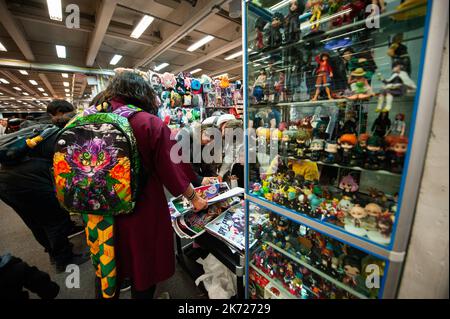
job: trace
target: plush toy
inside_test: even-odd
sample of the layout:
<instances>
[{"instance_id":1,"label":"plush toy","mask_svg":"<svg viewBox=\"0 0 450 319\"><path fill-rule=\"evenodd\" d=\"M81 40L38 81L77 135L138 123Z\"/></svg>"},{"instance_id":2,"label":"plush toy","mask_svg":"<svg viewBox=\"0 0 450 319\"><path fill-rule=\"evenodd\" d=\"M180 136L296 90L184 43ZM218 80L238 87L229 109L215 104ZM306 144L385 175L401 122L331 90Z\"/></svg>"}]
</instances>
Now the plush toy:
<instances>
[{"instance_id":1,"label":"plush toy","mask_svg":"<svg viewBox=\"0 0 450 319\"><path fill-rule=\"evenodd\" d=\"M201 94L202 92L202 85L200 80L194 78L190 80L190 85L192 92L192 93L197 94Z\"/></svg>"},{"instance_id":2,"label":"plush toy","mask_svg":"<svg viewBox=\"0 0 450 319\"><path fill-rule=\"evenodd\" d=\"M219 78L220 80L219 84L220 88L225 89L229 87L230 85L230 84L229 80L228 75L224 75Z\"/></svg>"},{"instance_id":3,"label":"plush toy","mask_svg":"<svg viewBox=\"0 0 450 319\"><path fill-rule=\"evenodd\" d=\"M182 75L178 75L176 79L176 82L175 89L178 94L183 95L185 94L186 90L184 77Z\"/></svg>"},{"instance_id":4,"label":"plush toy","mask_svg":"<svg viewBox=\"0 0 450 319\"><path fill-rule=\"evenodd\" d=\"M161 76L162 83L165 89L169 90L174 88L177 83L177 79L176 78L173 74L166 72Z\"/></svg>"},{"instance_id":5,"label":"plush toy","mask_svg":"<svg viewBox=\"0 0 450 319\"><path fill-rule=\"evenodd\" d=\"M204 74L201 76L200 83L201 85L204 93L208 93L212 91L212 79L208 76Z\"/></svg>"}]
</instances>

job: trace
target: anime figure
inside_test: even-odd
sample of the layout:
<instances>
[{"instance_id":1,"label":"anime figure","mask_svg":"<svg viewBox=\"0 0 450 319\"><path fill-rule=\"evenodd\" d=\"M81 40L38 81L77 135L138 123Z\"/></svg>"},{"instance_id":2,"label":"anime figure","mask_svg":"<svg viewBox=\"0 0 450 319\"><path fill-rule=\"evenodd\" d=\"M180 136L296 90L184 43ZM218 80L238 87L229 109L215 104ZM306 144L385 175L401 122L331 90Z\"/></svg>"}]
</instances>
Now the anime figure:
<instances>
[{"instance_id":1,"label":"anime figure","mask_svg":"<svg viewBox=\"0 0 450 319\"><path fill-rule=\"evenodd\" d=\"M280 218L276 226L276 230L272 231L272 236L274 240L274 244L279 247L283 249L289 249L291 245L289 241L290 239L290 233L288 230L289 227L288 222Z\"/></svg>"},{"instance_id":2,"label":"anime figure","mask_svg":"<svg viewBox=\"0 0 450 319\"><path fill-rule=\"evenodd\" d=\"M386 141L389 146L388 157L390 170L395 173L400 173L403 171L404 161L406 154L408 146L408 138L403 136L395 136L391 135L386 137Z\"/></svg>"},{"instance_id":3,"label":"anime figure","mask_svg":"<svg viewBox=\"0 0 450 319\"><path fill-rule=\"evenodd\" d=\"M315 71L316 77L316 89L315 94L312 101L316 101L318 99L321 87L325 88L326 93L328 97L328 99L332 100L331 92L329 87L331 82L331 78L333 77L333 71L329 63L329 57L330 57L328 53L324 52L315 58L318 65Z\"/></svg>"},{"instance_id":4,"label":"anime figure","mask_svg":"<svg viewBox=\"0 0 450 319\"><path fill-rule=\"evenodd\" d=\"M253 87L253 95L256 99L257 102L260 102L264 97L264 90L266 83L266 74L264 70L261 70L259 75L255 81Z\"/></svg>"},{"instance_id":5,"label":"anime figure","mask_svg":"<svg viewBox=\"0 0 450 319\"><path fill-rule=\"evenodd\" d=\"M385 153L383 149L383 140L378 136L372 136L368 139L367 144L367 155L364 163L364 167L370 169L381 169L385 159Z\"/></svg>"},{"instance_id":6,"label":"anime figure","mask_svg":"<svg viewBox=\"0 0 450 319\"><path fill-rule=\"evenodd\" d=\"M372 126L372 131L373 135L380 137L384 137L390 129L391 125L391 122L389 118L389 112L381 112L377 118L374 122Z\"/></svg>"},{"instance_id":7,"label":"anime figure","mask_svg":"<svg viewBox=\"0 0 450 319\"><path fill-rule=\"evenodd\" d=\"M316 123L315 122L315 127L313 130L313 138L320 139L324 139L324 140L328 139L329 135L326 131L328 126L327 122L320 120Z\"/></svg>"},{"instance_id":8,"label":"anime figure","mask_svg":"<svg viewBox=\"0 0 450 319\"><path fill-rule=\"evenodd\" d=\"M309 140L311 139L311 136L309 131L301 127L298 131L296 138L297 146L297 157L301 159L306 157L307 153Z\"/></svg>"},{"instance_id":9,"label":"anime figure","mask_svg":"<svg viewBox=\"0 0 450 319\"><path fill-rule=\"evenodd\" d=\"M371 98L374 94L370 85L368 81L365 77L366 73L363 68L358 68L351 72L351 74L348 83L350 86L351 91L351 95L344 97L350 100L367 100Z\"/></svg>"},{"instance_id":10,"label":"anime figure","mask_svg":"<svg viewBox=\"0 0 450 319\"><path fill-rule=\"evenodd\" d=\"M345 227L345 230L353 234L360 236L364 236L368 233L367 232L362 226L367 216L367 214L366 210L362 207L360 205L356 204L350 209L349 216L350 218L346 219L344 229Z\"/></svg>"},{"instance_id":11,"label":"anime figure","mask_svg":"<svg viewBox=\"0 0 450 319\"><path fill-rule=\"evenodd\" d=\"M316 212L317 208L326 200L322 197L322 189L318 186L317 185L312 188L312 193L308 195L308 200L310 204L311 208L310 212L306 214L312 215L310 216L314 217L319 217L317 216L316 216Z\"/></svg>"},{"instance_id":12,"label":"anime figure","mask_svg":"<svg viewBox=\"0 0 450 319\"><path fill-rule=\"evenodd\" d=\"M356 199L355 193L359 190L359 186L355 179L350 175L345 175L341 180L339 184L339 188L343 191L343 198L354 199L352 200Z\"/></svg>"},{"instance_id":13,"label":"anime figure","mask_svg":"<svg viewBox=\"0 0 450 319\"><path fill-rule=\"evenodd\" d=\"M337 219L342 223L344 223L344 219L349 215L350 211L353 207L355 205L351 202L350 198L343 198L338 202L337 209Z\"/></svg>"},{"instance_id":14,"label":"anime figure","mask_svg":"<svg viewBox=\"0 0 450 319\"><path fill-rule=\"evenodd\" d=\"M411 62L410 57L408 53L408 49L403 43L403 34L399 33L394 36L391 44L386 54L391 57L392 63L392 70L398 64L402 65L404 71L409 75L411 75Z\"/></svg>"},{"instance_id":15,"label":"anime figure","mask_svg":"<svg viewBox=\"0 0 450 319\"><path fill-rule=\"evenodd\" d=\"M303 12L305 8L303 0L291 0L290 2L289 11L285 18L285 25L286 43L294 43L300 41L300 22L299 17Z\"/></svg>"},{"instance_id":16,"label":"anime figure","mask_svg":"<svg viewBox=\"0 0 450 319\"><path fill-rule=\"evenodd\" d=\"M397 62L393 67L392 72L393 72L389 79L381 79L384 84L382 91L379 94L377 107L375 112L387 112L391 110L394 97L400 97L404 95L408 89L412 90L416 90L416 85L405 71L402 70L403 66ZM387 103L384 105L385 101Z\"/></svg>"},{"instance_id":17,"label":"anime figure","mask_svg":"<svg viewBox=\"0 0 450 319\"><path fill-rule=\"evenodd\" d=\"M382 208L378 204L374 203L369 203L363 208L365 209L367 213L366 228L368 231L376 230L378 221L381 216L382 212Z\"/></svg>"},{"instance_id":18,"label":"anime figure","mask_svg":"<svg viewBox=\"0 0 450 319\"><path fill-rule=\"evenodd\" d=\"M266 97L266 99L270 102L274 102L275 96L275 79L272 65L270 65L267 69L265 86L264 93Z\"/></svg>"},{"instance_id":19,"label":"anime figure","mask_svg":"<svg viewBox=\"0 0 450 319\"><path fill-rule=\"evenodd\" d=\"M339 131L341 135L344 134L356 134L357 132L357 122L355 118L355 112L352 110L348 110L350 111L345 112L345 116L343 124L342 122L338 123L340 124Z\"/></svg>"},{"instance_id":20,"label":"anime figure","mask_svg":"<svg viewBox=\"0 0 450 319\"><path fill-rule=\"evenodd\" d=\"M337 143L333 141L328 141L326 144L325 148L324 150L326 154L324 157L323 162L332 164L337 162L338 160L338 151L339 147Z\"/></svg>"},{"instance_id":21,"label":"anime figure","mask_svg":"<svg viewBox=\"0 0 450 319\"><path fill-rule=\"evenodd\" d=\"M365 133L363 133L358 136L358 143L355 148L354 155L352 158L352 160L356 166L358 166L363 165L367 152L367 141L369 137L369 134Z\"/></svg>"},{"instance_id":22,"label":"anime figure","mask_svg":"<svg viewBox=\"0 0 450 319\"><path fill-rule=\"evenodd\" d=\"M313 161L319 161L322 155L324 147L325 141L322 139L313 139L311 143L309 148L310 150L310 159Z\"/></svg>"},{"instance_id":23,"label":"anime figure","mask_svg":"<svg viewBox=\"0 0 450 319\"><path fill-rule=\"evenodd\" d=\"M298 131L294 130L284 130L282 134L282 150L285 155L287 155L291 156L295 155L296 149L295 141L296 141L298 135Z\"/></svg>"},{"instance_id":24,"label":"anime figure","mask_svg":"<svg viewBox=\"0 0 450 319\"><path fill-rule=\"evenodd\" d=\"M266 24L266 22L264 19L260 18L259 17L256 21L255 26L256 37L255 38L254 48L257 50L262 50L264 47L264 28Z\"/></svg>"},{"instance_id":25,"label":"anime figure","mask_svg":"<svg viewBox=\"0 0 450 319\"><path fill-rule=\"evenodd\" d=\"M391 240L391 235L393 227L394 221L394 216L388 211L384 211L378 218L376 226L376 230L369 231L368 234L369 239L377 243L385 245L389 244Z\"/></svg>"},{"instance_id":26,"label":"anime figure","mask_svg":"<svg viewBox=\"0 0 450 319\"><path fill-rule=\"evenodd\" d=\"M355 134L344 134L339 138L338 142L340 146L341 151L340 158L340 163L341 165L345 165L347 166L352 164L353 150L357 143L357 138Z\"/></svg>"},{"instance_id":27,"label":"anime figure","mask_svg":"<svg viewBox=\"0 0 450 319\"><path fill-rule=\"evenodd\" d=\"M272 48L277 48L282 44L282 40L283 38L280 30L282 26L284 18L282 14L278 12L277 12L273 15L272 20L270 25L269 34L269 47Z\"/></svg>"},{"instance_id":28,"label":"anime figure","mask_svg":"<svg viewBox=\"0 0 450 319\"><path fill-rule=\"evenodd\" d=\"M398 113L395 117L395 119L391 128L389 132L390 135L399 136L404 136L405 134L406 129L405 116L403 113Z\"/></svg>"},{"instance_id":29,"label":"anime figure","mask_svg":"<svg viewBox=\"0 0 450 319\"><path fill-rule=\"evenodd\" d=\"M309 0L308 3L308 7L310 7L312 15L311 16L309 21L311 25L311 30L316 30L319 28L320 24L320 20L323 8L323 0Z\"/></svg>"},{"instance_id":30,"label":"anime figure","mask_svg":"<svg viewBox=\"0 0 450 319\"><path fill-rule=\"evenodd\" d=\"M359 285L359 281L361 270L361 262L357 258L350 256L345 256L343 260L343 269L345 274L342 280L343 283L354 288L358 286Z\"/></svg>"},{"instance_id":31,"label":"anime figure","mask_svg":"<svg viewBox=\"0 0 450 319\"><path fill-rule=\"evenodd\" d=\"M285 73L283 72L279 72L279 76L278 81L275 82L275 90L278 96L278 101L282 102L286 101L286 94L285 77Z\"/></svg>"}]
</instances>

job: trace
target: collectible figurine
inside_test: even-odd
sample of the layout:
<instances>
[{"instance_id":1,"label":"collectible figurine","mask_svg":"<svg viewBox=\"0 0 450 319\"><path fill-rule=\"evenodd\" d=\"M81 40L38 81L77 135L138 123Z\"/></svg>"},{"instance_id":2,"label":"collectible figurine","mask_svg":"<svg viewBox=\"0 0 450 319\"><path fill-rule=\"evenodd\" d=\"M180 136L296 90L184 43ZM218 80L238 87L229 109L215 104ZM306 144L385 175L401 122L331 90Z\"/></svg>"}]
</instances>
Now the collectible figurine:
<instances>
[{"instance_id":1,"label":"collectible figurine","mask_svg":"<svg viewBox=\"0 0 450 319\"><path fill-rule=\"evenodd\" d=\"M266 83L266 78L267 80L266 74L264 70L260 70L259 76L257 78L253 86L253 95L256 99L257 102L261 102L263 100L264 96L264 90Z\"/></svg>"},{"instance_id":2,"label":"collectible figurine","mask_svg":"<svg viewBox=\"0 0 450 319\"><path fill-rule=\"evenodd\" d=\"M325 143L323 139L313 139L310 145L310 159L313 161L318 161L321 159L323 152L324 147L324 143Z\"/></svg>"},{"instance_id":3,"label":"collectible figurine","mask_svg":"<svg viewBox=\"0 0 450 319\"><path fill-rule=\"evenodd\" d=\"M264 19L260 18L259 17L256 21L255 26L256 35L254 48L257 50L261 50L264 49L264 28L266 24L266 22Z\"/></svg>"},{"instance_id":4,"label":"collectible figurine","mask_svg":"<svg viewBox=\"0 0 450 319\"><path fill-rule=\"evenodd\" d=\"M411 75L411 62L410 57L408 53L408 49L403 43L403 34L399 33L394 36L391 44L387 52L387 54L391 57L392 61L392 69L394 69L395 65L400 64L403 66L403 70L409 75Z\"/></svg>"},{"instance_id":5,"label":"collectible figurine","mask_svg":"<svg viewBox=\"0 0 450 319\"><path fill-rule=\"evenodd\" d=\"M364 162L366 157L367 151L366 146L367 148L367 141L369 137L368 133L363 133L358 136L358 143L355 149L353 160L355 166L362 166Z\"/></svg>"},{"instance_id":6,"label":"collectible figurine","mask_svg":"<svg viewBox=\"0 0 450 319\"><path fill-rule=\"evenodd\" d=\"M371 231L376 230L378 221L381 216L382 212L382 209L378 204L374 203L370 203L366 205L364 209L365 209L367 214L366 225L366 230Z\"/></svg>"},{"instance_id":7,"label":"collectible figurine","mask_svg":"<svg viewBox=\"0 0 450 319\"><path fill-rule=\"evenodd\" d=\"M369 239L377 243L385 245L389 244L391 240L391 235L393 227L394 221L394 216L388 211L384 211L380 216L377 221L377 229L373 231L368 232Z\"/></svg>"},{"instance_id":8,"label":"collectible figurine","mask_svg":"<svg viewBox=\"0 0 450 319\"><path fill-rule=\"evenodd\" d=\"M367 216L367 213L364 208L359 205L354 205L351 209L349 213L350 218L345 219L345 227L344 225L345 230L351 233L361 237L366 236L367 232L362 226Z\"/></svg>"},{"instance_id":9,"label":"collectible figurine","mask_svg":"<svg viewBox=\"0 0 450 319\"><path fill-rule=\"evenodd\" d=\"M360 271L361 266L361 262L356 258L351 256L345 256L343 260L343 267L345 275L342 280L344 284L345 284L352 287L357 287L359 283L358 280L360 276L361 270Z\"/></svg>"},{"instance_id":10,"label":"collectible figurine","mask_svg":"<svg viewBox=\"0 0 450 319\"><path fill-rule=\"evenodd\" d=\"M277 12L273 15L269 31L269 47L272 48L277 48L282 44L282 40L283 38L280 30L282 26L282 22L284 18L282 14L278 12Z\"/></svg>"},{"instance_id":11,"label":"collectible figurine","mask_svg":"<svg viewBox=\"0 0 450 319\"><path fill-rule=\"evenodd\" d=\"M340 126L339 131L340 135L345 134L356 134L357 132L357 122L355 118L355 112L352 110L350 110L346 112L345 113L344 123L340 122Z\"/></svg>"},{"instance_id":12,"label":"collectible figurine","mask_svg":"<svg viewBox=\"0 0 450 319\"><path fill-rule=\"evenodd\" d=\"M338 148L339 148L337 143L333 141L328 141L326 144L325 149L326 150L324 150L326 154L324 157L323 162L333 164L337 162L338 160Z\"/></svg>"},{"instance_id":13,"label":"collectible figurine","mask_svg":"<svg viewBox=\"0 0 450 319\"><path fill-rule=\"evenodd\" d=\"M341 180L339 184L339 188L343 191L343 198L352 199L356 199L355 193L358 191L359 187L358 183L355 180L352 175L345 175Z\"/></svg>"},{"instance_id":14,"label":"collectible figurine","mask_svg":"<svg viewBox=\"0 0 450 319\"><path fill-rule=\"evenodd\" d=\"M297 146L297 157L300 159L305 158L307 154L308 145L311 138L309 131L301 127L298 131L296 138Z\"/></svg>"},{"instance_id":15,"label":"collectible figurine","mask_svg":"<svg viewBox=\"0 0 450 319\"><path fill-rule=\"evenodd\" d=\"M275 82L275 91L277 94L279 103L280 102L285 102L286 100L286 91L285 80L285 76L284 72L279 72L278 77L279 75L278 81Z\"/></svg>"},{"instance_id":16,"label":"collectible figurine","mask_svg":"<svg viewBox=\"0 0 450 319\"><path fill-rule=\"evenodd\" d=\"M316 101L318 99L321 87L325 88L326 93L328 97L328 99L332 100L331 92L329 87L330 85L331 79L333 76L333 71L329 63L329 57L330 57L328 53L325 52L316 57L316 61L318 65L315 71L316 77L316 91L312 101Z\"/></svg>"},{"instance_id":17,"label":"collectible figurine","mask_svg":"<svg viewBox=\"0 0 450 319\"><path fill-rule=\"evenodd\" d=\"M367 144L367 155L364 163L364 167L370 169L382 169L385 158L385 153L383 150L383 140L378 136L372 136L368 139Z\"/></svg>"},{"instance_id":18,"label":"collectible figurine","mask_svg":"<svg viewBox=\"0 0 450 319\"><path fill-rule=\"evenodd\" d=\"M286 43L294 43L300 41L300 22L299 17L303 12L305 8L303 0L291 0L290 2L289 11L285 19L285 25Z\"/></svg>"},{"instance_id":19,"label":"collectible figurine","mask_svg":"<svg viewBox=\"0 0 450 319\"><path fill-rule=\"evenodd\" d=\"M401 173L403 170L404 161L406 154L408 146L408 138L403 136L387 136L386 141L389 146L388 157L390 170L395 173Z\"/></svg>"},{"instance_id":20,"label":"collectible figurine","mask_svg":"<svg viewBox=\"0 0 450 319\"><path fill-rule=\"evenodd\" d=\"M403 66L397 62L393 67L392 72L393 72L389 79L386 80L381 78L384 85L382 90L379 95L377 107L375 112L387 112L391 110L394 97L401 97L406 93L408 89L412 90L416 90L416 85L405 71L402 70ZM386 103L384 106L384 101Z\"/></svg>"},{"instance_id":21,"label":"collectible figurine","mask_svg":"<svg viewBox=\"0 0 450 319\"><path fill-rule=\"evenodd\" d=\"M391 125L391 122L389 118L389 112L381 112L377 118L374 122L371 129L372 129L372 133L376 136L380 137L384 137L390 129Z\"/></svg>"},{"instance_id":22,"label":"collectible figurine","mask_svg":"<svg viewBox=\"0 0 450 319\"><path fill-rule=\"evenodd\" d=\"M326 122L321 120L318 120L316 124L315 122L315 127L313 130L313 138L318 139L324 139L324 140L328 139L329 135L326 131L328 126Z\"/></svg>"},{"instance_id":23,"label":"collectible figurine","mask_svg":"<svg viewBox=\"0 0 450 319\"><path fill-rule=\"evenodd\" d=\"M291 245L289 241L290 239L290 234L288 230L288 223L287 221L280 218L277 224L276 230L272 232L272 235L274 239L274 244L279 247L283 249L289 249Z\"/></svg>"},{"instance_id":24,"label":"collectible figurine","mask_svg":"<svg viewBox=\"0 0 450 319\"><path fill-rule=\"evenodd\" d=\"M309 21L311 25L311 30L316 30L318 29L320 25L320 21L323 8L323 0L309 0L308 3L308 7L310 7L312 15Z\"/></svg>"},{"instance_id":25,"label":"collectible figurine","mask_svg":"<svg viewBox=\"0 0 450 319\"><path fill-rule=\"evenodd\" d=\"M398 113L395 117L394 123L393 124L390 130L389 134L396 136L404 136L405 134L406 129L405 116L403 113Z\"/></svg>"},{"instance_id":26,"label":"collectible figurine","mask_svg":"<svg viewBox=\"0 0 450 319\"><path fill-rule=\"evenodd\" d=\"M338 221L344 224L345 219L349 214L354 205L350 200L351 199L343 198L339 201L339 202L337 206L338 212L338 216L337 217Z\"/></svg>"},{"instance_id":27,"label":"collectible figurine","mask_svg":"<svg viewBox=\"0 0 450 319\"><path fill-rule=\"evenodd\" d=\"M268 65L270 66L267 69L266 76L266 80L264 88L264 92L266 100L270 102L274 102L275 96L275 85L274 74L272 65Z\"/></svg>"},{"instance_id":28,"label":"collectible figurine","mask_svg":"<svg viewBox=\"0 0 450 319\"><path fill-rule=\"evenodd\" d=\"M352 164L351 162L353 154L353 150L357 143L357 138L355 134L344 134L339 138L338 142L340 146L341 150L340 159L340 164L346 166L348 166Z\"/></svg>"},{"instance_id":29,"label":"collectible figurine","mask_svg":"<svg viewBox=\"0 0 450 319\"><path fill-rule=\"evenodd\" d=\"M350 100L367 100L371 98L374 94L370 85L368 81L365 77L366 73L363 68L358 68L351 72L351 74L348 83L350 86L351 92L349 96L344 97Z\"/></svg>"},{"instance_id":30,"label":"collectible figurine","mask_svg":"<svg viewBox=\"0 0 450 319\"><path fill-rule=\"evenodd\" d=\"M283 131L282 142L282 151L285 155L286 156L292 156L296 155L297 148L296 145L295 141L297 140L298 132L297 130L285 130Z\"/></svg>"},{"instance_id":31,"label":"collectible figurine","mask_svg":"<svg viewBox=\"0 0 450 319\"><path fill-rule=\"evenodd\" d=\"M308 194L308 198L311 208L311 212L310 210L309 215L315 218L321 216L318 216L316 210L324 200L326 199L322 198L322 191L320 187L318 186L314 186L312 192L309 196Z\"/></svg>"}]
</instances>

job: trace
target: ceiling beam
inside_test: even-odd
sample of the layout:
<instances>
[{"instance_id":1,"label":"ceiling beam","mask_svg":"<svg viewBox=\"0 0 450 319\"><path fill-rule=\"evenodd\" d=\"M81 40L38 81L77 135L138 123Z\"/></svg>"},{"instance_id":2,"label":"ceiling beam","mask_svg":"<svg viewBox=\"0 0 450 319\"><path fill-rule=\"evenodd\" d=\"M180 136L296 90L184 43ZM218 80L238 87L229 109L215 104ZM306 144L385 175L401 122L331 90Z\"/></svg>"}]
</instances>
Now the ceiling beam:
<instances>
[{"instance_id":1,"label":"ceiling beam","mask_svg":"<svg viewBox=\"0 0 450 319\"><path fill-rule=\"evenodd\" d=\"M51 96L56 97L57 97L56 93L47 77L44 73L39 73L39 76L40 78L43 82L47 88L51 95Z\"/></svg>"},{"instance_id":2,"label":"ceiling beam","mask_svg":"<svg viewBox=\"0 0 450 319\"><path fill-rule=\"evenodd\" d=\"M212 15L219 11L219 6L225 2L225 0L212 0L202 8L181 26L170 35L159 45L155 48L146 56L135 65L135 67L139 67L144 66L156 58L167 50L196 28L202 22Z\"/></svg>"},{"instance_id":3,"label":"ceiling beam","mask_svg":"<svg viewBox=\"0 0 450 319\"><path fill-rule=\"evenodd\" d=\"M10 72L5 70L0 70L0 74L2 74L6 77L10 79L10 80L18 85L24 89L27 93L32 95L36 97L40 96L39 95L27 85L14 75Z\"/></svg>"},{"instance_id":4,"label":"ceiling beam","mask_svg":"<svg viewBox=\"0 0 450 319\"><path fill-rule=\"evenodd\" d=\"M28 43L22 30L19 26L17 22L13 17L8 9L6 4L4 0L0 0L0 21L3 25L20 50L24 56L26 60L31 61L35 61L35 57Z\"/></svg>"},{"instance_id":5,"label":"ceiling beam","mask_svg":"<svg viewBox=\"0 0 450 319\"><path fill-rule=\"evenodd\" d=\"M117 0L102 0L100 4L99 10L97 11L95 28L94 29L90 39L88 51L86 58L86 65L90 67L94 66L95 59L99 51L102 42L112 17L117 4Z\"/></svg>"},{"instance_id":6,"label":"ceiling beam","mask_svg":"<svg viewBox=\"0 0 450 319\"><path fill-rule=\"evenodd\" d=\"M38 106L38 104L32 100L28 100L31 98L29 97L22 96L15 92L6 88L0 87L0 91L2 91L10 96L15 98L14 100L8 99L10 100L1 99L4 101L13 101L17 104L17 100L26 100L31 104L34 106Z\"/></svg>"},{"instance_id":7,"label":"ceiling beam","mask_svg":"<svg viewBox=\"0 0 450 319\"><path fill-rule=\"evenodd\" d=\"M238 68L242 67L242 62L238 62L240 63L236 63L223 68L219 70L217 70L210 74L211 78L213 76L219 75L223 73L225 73Z\"/></svg>"},{"instance_id":8,"label":"ceiling beam","mask_svg":"<svg viewBox=\"0 0 450 319\"><path fill-rule=\"evenodd\" d=\"M224 46L222 46L215 50L211 52L210 52L204 56L193 61L173 71L175 72L172 72L176 74L178 73L185 70L189 70L200 64L205 62L236 48L242 45L242 40L243 39L239 38L228 44ZM221 60L222 63L225 60Z\"/></svg>"}]
</instances>

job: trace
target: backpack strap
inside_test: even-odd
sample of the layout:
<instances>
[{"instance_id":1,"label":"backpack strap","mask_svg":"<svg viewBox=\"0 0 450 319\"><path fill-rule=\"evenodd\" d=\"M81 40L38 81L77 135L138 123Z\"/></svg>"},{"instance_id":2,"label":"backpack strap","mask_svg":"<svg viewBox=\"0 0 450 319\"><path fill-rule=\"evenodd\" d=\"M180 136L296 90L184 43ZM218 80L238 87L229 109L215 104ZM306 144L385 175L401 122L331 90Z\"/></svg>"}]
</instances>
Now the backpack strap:
<instances>
[{"instance_id":1,"label":"backpack strap","mask_svg":"<svg viewBox=\"0 0 450 319\"><path fill-rule=\"evenodd\" d=\"M124 105L111 112L118 115L119 115L128 119L136 113L137 113L143 110L132 105Z\"/></svg>"}]
</instances>

